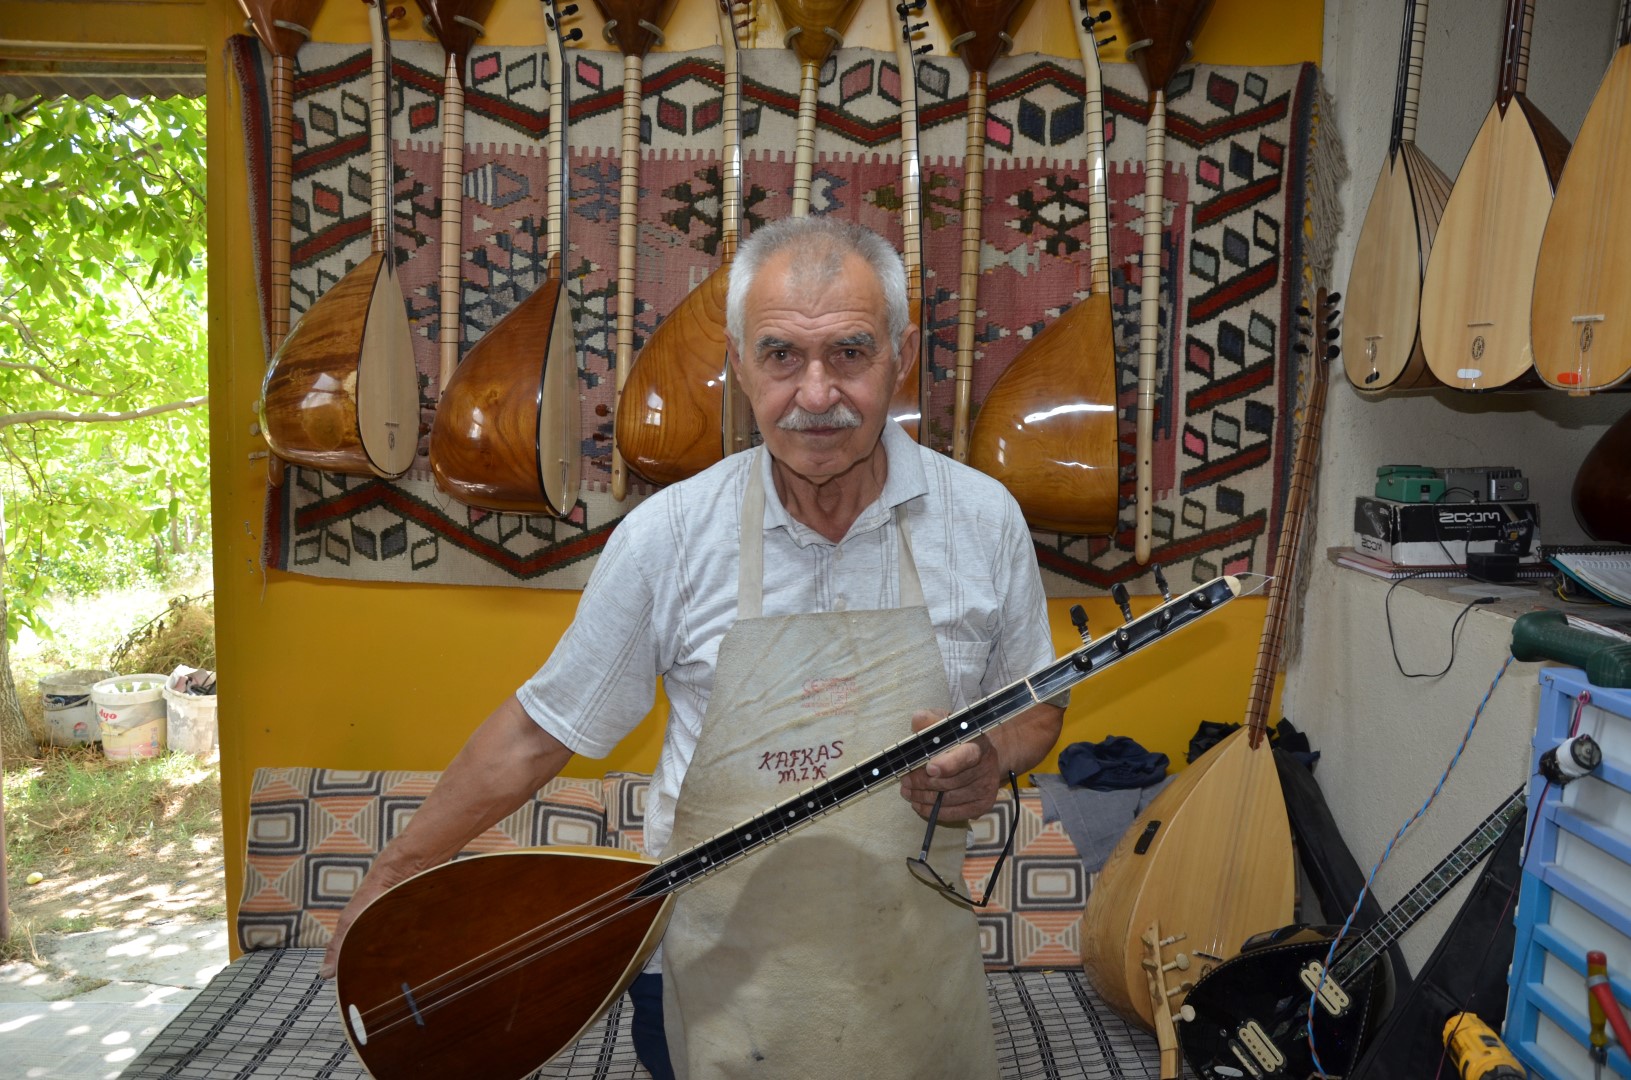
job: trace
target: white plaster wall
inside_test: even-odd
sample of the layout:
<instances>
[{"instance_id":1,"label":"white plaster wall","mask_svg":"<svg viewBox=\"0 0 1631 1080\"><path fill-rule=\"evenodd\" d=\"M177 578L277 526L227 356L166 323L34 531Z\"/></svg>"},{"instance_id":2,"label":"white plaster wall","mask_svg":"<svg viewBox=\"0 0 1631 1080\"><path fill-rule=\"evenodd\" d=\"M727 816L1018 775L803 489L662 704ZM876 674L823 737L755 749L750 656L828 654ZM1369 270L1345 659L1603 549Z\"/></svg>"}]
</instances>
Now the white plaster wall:
<instances>
[{"instance_id":1,"label":"white plaster wall","mask_svg":"<svg viewBox=\"0 0 1631 1080\"><path fill-rule=\"evenodd\" d=\"M1585 540L1569 509L1569 490L1581 459L1611 422L1631 409L1631 394L1578 399L1557 393L1468 395L1443 389L1366 400L1351 389L1337 364L1329 392L1314 534L1306 550L1312 569L1300 641L1287 677L1286 712L1325 754L1317 775L1358 861L1368 869L1393 834L1430 792L1507 651L1511 620L1480 607L1467 618L1453 671L1441 679L1403 679L1390 655L1382 608L1387 583L1334 569L1323 558L1324 548L1351 543L1353 498L1371 490L1378 465L1518 465L1532 482L1547 543ZM1365 210L1388 147L1403 0L1327 0L1323 70L1351 175L1343 190L1344 220L1334 265L1333 288L1343 289ZM1376 890L1384 906L1395 901L1525 777L1537 699L1534 665L1514 665L1492 700L1456 772L1413 838L1402 844L1378 878ZM1493 100L1505 0L1432 0L1416 143L1453 179ZM1574 138L1609 59L1618 0L1538 0L1528 95L1566 136ZM1465 599L1432 599L1401 588L1393 593L1394 628L1407 670L1437 670L1447 657L1450 626ZM1417 969L1447 927L1454 897L1406 938L1406 955Z\"/></svg>"}]
</instances>

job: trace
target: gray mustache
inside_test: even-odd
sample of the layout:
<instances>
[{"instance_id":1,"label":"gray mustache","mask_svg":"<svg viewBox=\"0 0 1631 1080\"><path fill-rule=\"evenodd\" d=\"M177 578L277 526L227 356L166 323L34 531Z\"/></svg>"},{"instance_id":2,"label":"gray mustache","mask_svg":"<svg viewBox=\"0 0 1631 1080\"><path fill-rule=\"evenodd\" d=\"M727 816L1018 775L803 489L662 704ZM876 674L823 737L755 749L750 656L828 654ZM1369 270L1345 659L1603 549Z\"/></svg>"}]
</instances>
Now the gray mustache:
<instances>
[{"instance_id":1,"label":"gray mustache","mask_svg":"<svg viewBox=\"0 0 1631 1080\"><path fill-rule=\"evenodd\" d=\"M777 421L777 428L787 431L803 431L830 428L855 428L860 426L862 421L860 416L854 409L840 402L822 414L813 414L796 405L789 414Z\"/></svg>"}]
</instances>

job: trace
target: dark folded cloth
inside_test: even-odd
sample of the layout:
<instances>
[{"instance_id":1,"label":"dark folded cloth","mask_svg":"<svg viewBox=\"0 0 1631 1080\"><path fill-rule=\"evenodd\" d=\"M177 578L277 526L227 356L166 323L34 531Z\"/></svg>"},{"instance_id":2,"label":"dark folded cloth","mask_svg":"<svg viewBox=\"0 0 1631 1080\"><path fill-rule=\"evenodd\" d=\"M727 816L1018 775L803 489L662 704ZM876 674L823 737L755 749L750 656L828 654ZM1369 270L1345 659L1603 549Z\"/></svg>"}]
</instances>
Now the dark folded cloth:
<instances>
[{"instance_id":1,"label":"dark folded cloth","mask_svg":"<svg viewBox=\"0 0 1631 1080\"><path fill-rule=\"evenodd\" d=\"M1033 773L1029 779L1042 795L1045 822L1059 821L1076 849L1086 873L1093 874L1100 870L1121 838L1137 817L1171 779L1166 777L1146 788L1103 791L1069 786L1059 774Z\"/></svg>"},{"instance_id":2,"label":"dark folded cloth","mask_svg":"<svg viewBox=\"0 0 1631 1080\"><path fill-rule=\"evenodd\" d=\"M1166 754L1148 751L1130 737L1111 735L1099 743L1079 742L1069 745L1059 755L1059 772L1070 786L1104 790L1118 790L1142 788L1158 782L1165 776L1169 760Z\"/></svg>"}]
</instances>

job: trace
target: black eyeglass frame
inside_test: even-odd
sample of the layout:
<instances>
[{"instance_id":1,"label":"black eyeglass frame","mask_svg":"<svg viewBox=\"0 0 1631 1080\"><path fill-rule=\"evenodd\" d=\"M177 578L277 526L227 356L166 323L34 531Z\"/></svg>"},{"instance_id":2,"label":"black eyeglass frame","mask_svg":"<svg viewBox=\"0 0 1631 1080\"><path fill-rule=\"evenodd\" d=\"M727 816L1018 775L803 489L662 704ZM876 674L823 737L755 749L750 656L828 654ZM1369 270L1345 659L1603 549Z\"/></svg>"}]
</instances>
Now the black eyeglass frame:
<instances>
[{"instance_id":1,"label":"black eyeglass frame","mask_svg":"<svg viewBox=\"0 0 1631 1080\"><path fill-rule=\"evenodd\" d=\"M908 869L918 881L940 892L952 900L970 908L985 908L990 902L994 886L1011 851L1017 831L1020 811L1017 777L1011 770L1006 777L1013 797L1013 818L1006 840L984 888L982 898L977 901L943 879L927 860L944 798L944 791L938 794L930 813L920 856L906 858Z\"/></svg>"}]
</instances>

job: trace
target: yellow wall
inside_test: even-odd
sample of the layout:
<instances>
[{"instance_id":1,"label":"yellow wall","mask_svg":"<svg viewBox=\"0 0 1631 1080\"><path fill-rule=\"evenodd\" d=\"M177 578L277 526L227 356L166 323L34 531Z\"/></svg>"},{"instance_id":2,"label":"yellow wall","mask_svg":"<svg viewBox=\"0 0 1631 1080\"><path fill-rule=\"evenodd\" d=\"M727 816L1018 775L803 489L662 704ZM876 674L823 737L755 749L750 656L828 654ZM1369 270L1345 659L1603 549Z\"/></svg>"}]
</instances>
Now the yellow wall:
<instances>
[{"instance_id":1,"label":"yellow wall","mask_svg":"<svg viewBox=\"0 0 1631 1080\"><path fill-rule=\"evenodd\" d=\"M5 37L39 41L86 36L88 24L102 39L203 41L209 58L210 361L215 564L223 792L229 905L235 911L241 886L244 820L250 776L261 765L435 769L443 766L483 715L541 663L575 611L577 592L339 583L262 570L258 564L266 469L249 455L262 447L250 430L264 359L252 273L247 190L236 91L220 58L222 43L244 20L233 0L86 4L34 1L6 5ZM1126 733L1180 761L1188 737L1199 721L1240 719L1264 616L1260 598L1234 603L1170 643L1078 687L1062 743ZM1323 5L1305 0L1219 0L1196 46L1197 60L1222 63L1287 63L1319 59ZM1016 51L1036 51L1074 39L1060 2L1035 0L1022 20ZM574 772L593 776L608 766L649 769L655 761L660 725L651 719L607 762L575 761ZM492 41L534 41L538 6L530 0L498 0L489 36ZM330 0L315 29L320 40L363 40L366 36L361 4ZM687 13L670 29L675 48L712 42L711 4L686 0ZM851 43L888 48L892 6L879 0L848 36ZM1049 605L1061 651L1076 643L1063 599ZM1108 599L1084 600L1097 633L1120 621ZM579 0L592 29L586 39L596 42L591 4ZM1134 598L1137 611L1153 606L1152 598ZM77 17L95 10L93 25Z\"/></svg>"}]
</instances>

